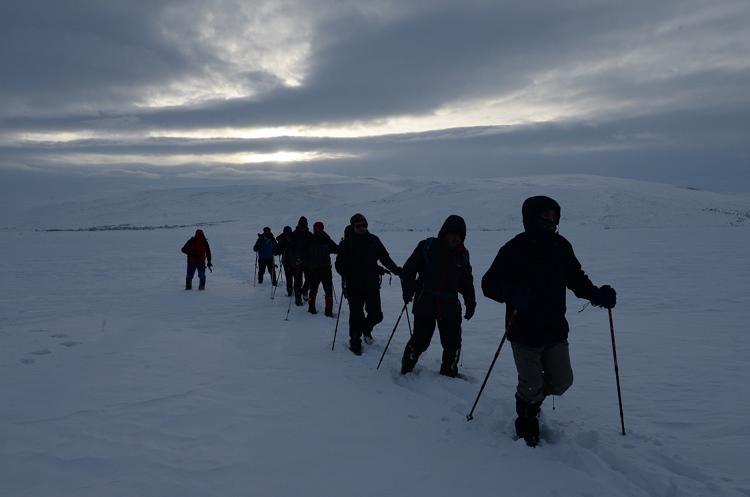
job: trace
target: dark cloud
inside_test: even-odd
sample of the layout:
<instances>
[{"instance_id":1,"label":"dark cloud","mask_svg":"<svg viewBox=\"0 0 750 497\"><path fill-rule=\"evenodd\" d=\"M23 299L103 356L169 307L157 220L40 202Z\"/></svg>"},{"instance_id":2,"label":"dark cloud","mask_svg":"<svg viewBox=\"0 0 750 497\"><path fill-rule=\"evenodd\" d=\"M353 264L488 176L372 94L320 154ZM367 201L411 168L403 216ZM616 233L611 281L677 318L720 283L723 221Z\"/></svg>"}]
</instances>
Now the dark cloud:
<instances>
[{"instance_id":1,"label":"dark cloud","mask_svg":"<svg viewBox=\"0 0 750 497\"><path fill-rule=\"evenodd\" d=\"M286 87L266 78L261 92L253 97L206 102L167 108L90 113L48 118L18 116L1 124L7 128L87 129L93 126L115 129L179 129L236 126L309 125L366 121L401 115L428 115L445 104L510 94L532 85L535 78L548 71L591 61L598 64L624 56L629 47L642 43L644 38L654 37L654 44L643 57L663 56L665 63L681 64L687 61L670 59L681 36L699 35L711 41L742 29L738 17L750 21L749 9L742 15L710 16L703 2L539 2L491 2L433 3L429 9L401 6L396 16L385 19L349 9L323 19L314 29L308 74L299 88ZM600 95L615 99L649 98L656 85L661 93L684 92L685 71L677 70L654 81L651 74L626 73L613 66L613 70L574 78L559 90L581 95ZM143 42L134 46L155 48L141 63L134 54L130 58L135 68L122 64L122 56L113 59L92 78L92 85L119 85L125 71L154 75L152 81L172 70L170 62L182 70L180 54L147 29L149 23L134 19L131 35ZM675 35L654 35L670 21L692 8L705 16ZM726 92L712 91L713 80L703 91L716 100L726 97ZM746 67L735 68L744 76Z\"/></svg>"},{"instance_id":2,"label":"dark cloud","mask_svg":"<svg viewBox=\"0 0 750 497\"><path fill-rule=\"evenodd\" d=\"M75 154L112 156L98 173L174 178L182 174L231 177L251 170L278 170L278 166L229 166L206 162L201 156L244 152L309 151L349 154L349 158L306 163L307 170L352 174L476 175L582 172L666 180L669 176L710 183L712 176L740 186L748 183L750 51L750 7L744 0L711 2L688 0L612 2L596 0L517 2L473 1L367 3L352 1L261 2L249 4L228 0L99 2L92 0L48 1L0 4L0 132L7 136L24 131L110 131L112 139L51 143L8 140L0 148L0 166L47 172ZM522 104L569 106L570 118L543 124L461 129L352 139L288 137L252 140L144 139L134 137L151 129L160 131L242 127L346 125L378 122L400 116L430 116L444 108L513 98ZM274 72L262 55L272 50L282 60L285 46L310 46L300 64L300 85L292 86L281 69ZM186 95L202 95L180 105L145 108L137 104L173 86L187 85ZM172 155L194 155L192 163L165 170L147 162ZM217 98L210 86L235 85L244 98ZM74 170L91 175L93 167ZM142 164L125 157L141 156Z\"/></svg>"}]
</instances>

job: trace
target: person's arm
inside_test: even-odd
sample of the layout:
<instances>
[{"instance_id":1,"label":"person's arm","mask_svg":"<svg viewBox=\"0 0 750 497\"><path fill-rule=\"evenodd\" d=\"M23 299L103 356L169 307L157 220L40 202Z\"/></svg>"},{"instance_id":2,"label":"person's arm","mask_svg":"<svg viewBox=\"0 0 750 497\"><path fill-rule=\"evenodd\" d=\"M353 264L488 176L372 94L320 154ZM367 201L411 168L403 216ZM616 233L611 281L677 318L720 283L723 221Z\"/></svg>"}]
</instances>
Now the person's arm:
<instances>
[{"instance_id":1,"label":"person's arm","mask_svg":"<svg viewBox=\"0 0 750 497\"><path fill-rule=\"evenodd\" d=\"M334 266L338 274L344 279L346 278L346 270L348 246L342 239L342 241L339 246L336 257Z\"/></svg>"},{"instance_id":2,"label":"person's arm","mask_svg":"<svg viewBox=\"0 0 750 497\"><path fill-rule=\"evenodd\" d=\"M512 286L512 268L509 244L505 244L498 252L491 266L482 278L481 283L482 291L485 296L500 303L504 303L508 300Z\"/></svg>"},{"instance_id":3,"label":"person's arm","mask_svg":"<svg viewBox=\"0 0 750 497\"><path fill-rule=\"evenodd\" d=\"M253 247L253 251L256 252L258 252L260 248L261 240L262 240L260 235L259 235Z\"/></svg>"},{"instance_id":4,"label":"person's arm","mask_svg":"<svg viewBox=\"0 0 750 497\"><path fill-rule=\"evenodd\" d=\"M212 256L210 246L207 240L205 240L205 247L206 253L207 263L210 267L212 264Z\"/></svg>"},{"instance_id":5,"label":"person's arm","mask_svg":"<svg viewBox=\"0 0 750 497\"><path fill-rule=\"evenodd\" d=\"M181 250L182 253L187 255L191 255L190 252L191 252L190 247L191 249L191 240L188 240L183 246Z\"/></svg>"},{"instance_id":6,"label":"person's arm","mask_svg":"<svg viewBox=\"0 0 750 497\"><path fill-rule=\"evenodd\" d=\"M424 244L424 239L416 247L411 255L407 260L403 267L400 275L401 279L402 291L404 302L409 302L413 299L416 292L416 283L417 275L423 271L424 257L423 258Z\"/></svg>"},{"instance_id":7,"label":"person's arm","mask_svg":"<svg viewBox=\"0 0 750 497\"><path fill-rule=\"evenodd\" d=\"M463 269L460 280L459 292L463 295L466 312L465 317L468 321L473 316L476 305L476 298L473 278L473 274L468 251L466 253L466 264Z\"/></svg>"},{"instance_id":8,"label":"person's arm","mask_svg":"<svg viewBox=\"0 0 750 497\"><path fill-rule=\"evenodd\" d=\"M392 259L389 254L382 242L376 237L376 241L378 245L377 249L378 259L384 267L392 273L397 276L401 276L401 270L398 266Z\"/></svg>"},{"instance_id":9,"label":"person's arm","mask_svg":"<svg viewBox=\"0 0 750 497\"><path fill-rule=\"evenodd\" d=\"M327 242L328 246L329 254L335 254L338 252L339 246L329 237Z\"/></svg>"},{"instance_id":10,"label":"person's arm","mask_svg":"<svg viewBox=\"0 0 750 497\"><path fill-rule=\"evenodd\" d=\"M597 289L583 270L581 265L576 257L571 244L564 239L563 245L565 266L564 270L566 286L579 298L590 300L595 294Z\"/></svg>"}]
</instances>

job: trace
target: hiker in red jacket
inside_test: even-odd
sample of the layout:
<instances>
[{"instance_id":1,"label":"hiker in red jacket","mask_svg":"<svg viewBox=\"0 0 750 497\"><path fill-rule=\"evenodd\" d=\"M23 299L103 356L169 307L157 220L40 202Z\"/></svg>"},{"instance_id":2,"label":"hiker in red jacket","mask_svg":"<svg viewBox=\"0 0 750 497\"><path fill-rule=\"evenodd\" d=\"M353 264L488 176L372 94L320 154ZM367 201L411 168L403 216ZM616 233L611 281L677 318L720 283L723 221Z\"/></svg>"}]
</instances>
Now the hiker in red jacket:
<instances>
[{"instance_id":1,"label":"hiker in red jacket","mask_svg":"<svg viewBox=\"0 0 750 497\"><path fill-rule=\"evenodd\" d=\"M211 250L207 240L202 230L197 228L194 236L189 239L181 249L182 253L187 254L187 259L186 290L191 290L192 286L192 281L196 270L198 271L199 283L199 290L205 290L206 277L205 272L206 267L212 268Z\"/></svg>"}]
</instances>

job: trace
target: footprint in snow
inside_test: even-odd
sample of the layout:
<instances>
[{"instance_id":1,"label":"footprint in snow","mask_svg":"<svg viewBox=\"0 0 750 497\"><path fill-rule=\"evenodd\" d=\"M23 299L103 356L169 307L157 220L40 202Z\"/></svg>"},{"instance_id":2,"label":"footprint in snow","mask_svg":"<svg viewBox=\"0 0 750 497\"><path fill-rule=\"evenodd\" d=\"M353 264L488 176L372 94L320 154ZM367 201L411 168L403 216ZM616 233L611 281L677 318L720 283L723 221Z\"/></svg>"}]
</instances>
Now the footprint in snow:
<instances>
[{"instance_id":1,"label":"footprint in snow","mask_svg":"<svg viewBox=\"0 0 750 497\"><path fill-rule=\"evenodd\" d=\"M41 356L42 355L46 355L51 354L51 351L49 349L43 348L45 349L41 349L29 352L29 354L33 355L37 355Z\"/></svg>"},{"instance_id":2,"label":"footprint in snow","mask_svg":"<svg viewBox=\"0 0 750 497\"><path fill-rule=\"evenodd\" d=\"M53 338L66 338L69 336L63 333L56 333L51 335L49 335Z\"/></svg>"},{"instance_id":3,"label":"footprint in snow","mask_svg":"<svg viewBox=\"0 0 750 497\"><path fill-rule=\"evenodd\" d=\"M19 361L23 364L31 364L35 363L35 360L31 358L24 358Z\"/></svg>"},{"instance_id":4,"label":"footprint in snow","mask_svg":"<svg viewBox=\"0 0 750 497\"><path fill-rule=\"evenodd\" d=\"M65 341L60 343L60 345L70 348L81 344L81 342L80 342L69 340L70 341Z\"/></svg>"}]
</instances>

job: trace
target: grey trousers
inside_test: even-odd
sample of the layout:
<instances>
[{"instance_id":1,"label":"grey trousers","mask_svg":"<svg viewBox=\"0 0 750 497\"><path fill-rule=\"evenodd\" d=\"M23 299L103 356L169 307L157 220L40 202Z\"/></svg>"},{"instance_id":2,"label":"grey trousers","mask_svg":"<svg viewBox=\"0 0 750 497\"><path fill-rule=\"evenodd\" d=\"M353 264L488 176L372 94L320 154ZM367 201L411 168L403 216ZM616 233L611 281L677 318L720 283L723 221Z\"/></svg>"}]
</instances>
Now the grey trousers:
<instances>
[{"instance_id":1,"label":"grey trousers","mask_svg":"<svg viewBox=\"0 0 750 497\"><path fill-rule=\"evenodd\" d=\"M518 383L516 396L524 401L534 403L541 403L547 395L561 395L573 384L573 373L571 367L567 340L548 347L533 348L515 342L511 342L515 364L518 374Z\"/></svg>"}]
</instances>

